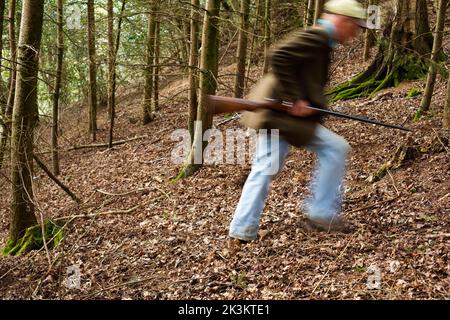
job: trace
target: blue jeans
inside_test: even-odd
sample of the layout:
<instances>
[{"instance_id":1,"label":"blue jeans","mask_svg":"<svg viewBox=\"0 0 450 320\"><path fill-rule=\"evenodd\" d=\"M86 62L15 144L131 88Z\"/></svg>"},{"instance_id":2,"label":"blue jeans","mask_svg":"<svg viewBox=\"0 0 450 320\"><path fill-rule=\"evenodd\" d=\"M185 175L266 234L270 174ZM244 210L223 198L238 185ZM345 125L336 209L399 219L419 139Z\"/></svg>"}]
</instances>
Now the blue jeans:
<instances>
[{"instance_id":1,"label":"blue jeans","mask_svg":"<svg viewBox=\"0 0 450 320\"><path fill-rule=\"evenodd\" d=\"M262 213L272 180L283 167L291 145L278 135L259 135L251 171L246 181L229 230L230 237L245 240L253 240L257 238ZM318 161L311 187L311 196L305 203L305 212L309 219L324 222L330 221L339 215L342 199L341 191L343 178L345 174L345 168L346 160L350 147L345 139L322 126L318 125L313 140L306 148L317 154Z\"/></svg>"}]
</instances>

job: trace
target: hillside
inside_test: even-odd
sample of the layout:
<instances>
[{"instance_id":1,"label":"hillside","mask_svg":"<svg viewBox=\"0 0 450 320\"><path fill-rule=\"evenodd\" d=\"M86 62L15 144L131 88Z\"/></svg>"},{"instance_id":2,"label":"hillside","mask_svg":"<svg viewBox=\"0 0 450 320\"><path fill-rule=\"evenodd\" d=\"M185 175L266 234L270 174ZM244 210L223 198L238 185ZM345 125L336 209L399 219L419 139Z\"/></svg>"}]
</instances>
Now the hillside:
<instances>
[{"instance_id":1,"label":"hillside","mask_svg":"<svg viewBox=\"0 0 450 320\"><path fill-rule=\"evenodd\" d=\"M336 110L366 116L390 123L403 124L414 129L413 134L339 119L328 119L326 125L347 139L352 148L346 179L346 190L343 213L357 227L357 231L349 235L306 232L301 225L302 213L299 207L306 194L315 157L302 149L292 149L283 171L274 182L263 216L260 239L247 245L238 252L230 252L227 246L228 227L251 164L205 166L193 176L173 183L180 167L170 162L171 151L177 142L171 140L171 133L186 126L186 93L180 93L187 81L180 79L168 85L162 92L161 108L155 121L145 126L139 124L142 94L141 87L119 88L115 140L146 136L112 148L93 148L62 152L61 158L61 178L84 202L78 206L37 167L35 179L37 214L52 218L81 215L65 227L65 237L57 248L48 252L43 250L16 257L0 257L0 297L4 299L19 298L56 299L325 299L448 299L450 290L450 193L450 164L448 145L435 139L441 129L442 108L447 84L439 76L430 116L416 123L411 121L422 96L407 97L412 88L423 89L424 81L402 83L400 87L384 90L374 99L354 99L331 107ZM366 66L361 62L362 48L354 44L354 48L339 48L334 57L332 84L346 80ZM72 108L63 115L63 149L89 143L85 132L87 115ZM373 184L366 180L406 142L423 151ZM9 198L3 195L0 199L0 244L7 240ZM81 273L81 289L70 289L65 284L68 267L78 265ZM99 123L99 141L106 141L106 112L102 110ZM219 95L230 95L231 78L223 76ZM10 182L0 174L0 194L8 195ZM242 128L237 120L220 124L219 129ZM368 284L380 272L380 287L372 290ZM49 135L48 128L42 123L37 136ZM37 150L44 153L49 147L41 139ZM221 66L221 74L229 74L235 66ZM253 70L251 77L257 80L261 72ZM224 121L224 117L215 117L216 126ZM40 156L48 162L48 153ZM78 123L68 122L76 117Z\"/></svg>"}]
</instances>

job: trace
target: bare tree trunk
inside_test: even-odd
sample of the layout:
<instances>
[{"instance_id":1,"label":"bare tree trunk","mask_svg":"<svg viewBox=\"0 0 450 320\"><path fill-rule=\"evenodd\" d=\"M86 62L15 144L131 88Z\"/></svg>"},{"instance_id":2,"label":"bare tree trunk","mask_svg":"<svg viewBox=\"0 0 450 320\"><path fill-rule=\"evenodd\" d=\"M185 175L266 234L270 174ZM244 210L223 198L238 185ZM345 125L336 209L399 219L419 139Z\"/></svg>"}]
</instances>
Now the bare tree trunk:
<instances>
[{"instance_id":1,"label":"bare tree trunk","mask_svg":"<svg viewBox=\"0 0 450 320\"><path fill-rule=\"evenodd\" d=\"M304 26L305 28L312 25L313 24L314 10L315 4L315 0L308 0L306 9L305 14Z\"/></svg>"},{"instance_id":2,"label":"bare tree trunk","mask_svg":"<svg viewBox=\"0 0 450 320\"><path fill-rule=\"evenodd\" d=\"M191 14L190 39L189 78L189 101L188 124L188 129L190 134L191 142L194 138L194 123L196 119L197 115L197 106L198 102L197 99L198 77L198 40L199 24L197 20L199 20L199 0L191 0Z\"/></svg>"},{"instance_id":3,"label":"bare tree trunk","mask_svg":"<svg viewBox=\"0 0 450 320\"><path fill-rule=\"evenodd\" d=\"M107 92L108 98L107 103L108 113L110 120L113 119L112 113L114 108L115 100L115 90L113 82L115 66L114 63L114 22L113 1L109 0L107 2L107 27L108 49L108 59L107 88L108 86ZM112 147L110 144L110 148ZM108 141L109 144L109 138Z\"/></svg>"},{"instance_id":4,"label":"bare tree trunk","mask_svg":"<svg viewBox=\"0 0 450 320\"><path fill-rule=\"evenodd\" d=\"M442 44L443 32L445 20L445 16L447 4L447 0L439 0L439 8L437 18L436 30L436 34L434 39L432 51L430 64L428 72L426 86L424 95L422 99L420 107L416 114L416 119L420 118L423 113L429 110L431 99L433 92L436 79L436 65L439 59L438 60L439 55L442 50Z\"/></svg>"},{"instance_id":5,"label":"bare tree trunk","mask_svg":"<svg viewBox=\"0 0 450 320\"><path fill-rule=\"evenodd\" d=\"M214 94L217 87L218 60L219 34L219 25L218 21L220 8L220 0L207 0L202 36L202 45L200 65L200 95L199 104L197 112L197 124L201 124L201 128L195 128L195 132L194 139L191 150L187 158L185 165L180 174L183 177L191 175L200 168L203 162L203 151L207 145L203 141L203 135L205 131L212 127L212 115L208 110L206 100L207 95Z\"/></svg>"},{"instance_id":6,"label":"bare tree trunk","mask_svg":"<svg viewBox=\"0 0 450 320\"><path fill-rule=\"evenodd\" d=\"M250 7L249 0L240 0L240 10L241 20L238 38L237 58L237 66L235 82L234 87L234 97L242 98L244 94L245 74L245 68L247 52L247 36L249 25L249 11Z\"/></svg>"},{"instance_id":7,"label":"bare tree trunk","mask_svg":"<svg viewBox=\"0 0 450 320\"><path fill-rule=\"evenodd\" d=\"M433 9L435 10L432 10L436 13L440 12L439 11L439 4L440 0L433 0Z\"/></svg>"},{"instance_id":8,"label":"bare tree trunk","mask_svg":"<svg viewBox=\"0 0 450 320\"><path fill-rule=\"evenodd\" d=\"M39 54L42 31L44 6L44 0L23 0L22 15L20 31L16 91L14 103L11 148L12 196L11 210L10 241L14 243L22 236L27 228L37 223L34 210L32 182L33 174L33 133L37 118L37 84L39 60Z\"/></svg>"},{"instance_id":9,"label":"bare tree trunk","mask_svg":"<svg viewBox=\"0 0 450 320\"><path fill-rule=\"evenodd\" d=\"M154 78L153 85L154 89L153 96L154 110L157 111L159 110L159 74L160 68L159 64L160 56L160 23L161 23L159 14L154 18L156 19L155 24L155 44L154 67Z\"/></svg>"},{"instance_id":10,"label":"bare tree trunk","mask_svg":"<svg viewBox=\"0 0 450 320\"><path fill-rule=\"evenodd\" d=\"M96 141L97 121L97 75L96 52L96 36L94 0L88 0L87 3L88 29L88 44L89 66L89 132L91 135L92 141Z\"/></svg>"},{"instance_id":11,"label":"bare tree trunk","mask_svg":"<svg viewBox=\"0 0 450 320\"><path fill-rule=\"evenodd\" d=\"M11 56L10 61L11 70L8 85L8 95L4 116L7 121L12 117L13 106L15 93L16 77L16 73L17 67L16 63L17 59L17 50L15 30L15 24L16 4L16 0L10 0L9 5L9 14L8 12L9 26L8 30L9 32L9 39ZM0 167L3 162L4 155L7 145L8 138L11 130L11 126L7 123L6 123L0 137Z\"/></svg>"},{"instance_id":12,"label":"bare tree trunk","mask_svg":"<svg viewBox=\"0 0 450 320\"><path fill-rule=\"evenodd\" d=\"M365 32L364 42L364 46L363 57L364 61L368 61L370 58L370 51L371 49L374 45L376 40L374 35L374 31L369 29L366 29Z\"/></svg>"},{"instance_id":13,"label":"bare tree trunk","mask_svg":"<svg viewBox=\"0 0 450 320\"><path fill-rule=\"evenodd\" d=\"M250 45L247 62L247 75L245 81L245 87L248 87L248 81L250 73L250 68L252 61L253 50L254 48L255 35L257 28L257 24L259 19L260 7L261 0L256 0L255 5L255 14L256 18L255 18L252 30L252 32L250 35Z\"/></svg>"},{"instance_id":14,"label":"bare tree trunk","mask_svg":"<svg viewBox=\"0 0 450 320\"><path fill-rule=\"evenodd\" d=\"M113 134L115 115L115 102L116 80L116 63L120 42L121 27L123 19L123 15L125 8L126 0L122 0L122 5L120 14L118 22L117 33L115 43L113 39L114 29L113 24L113 20L112 3L108 10L110 19L108 19L108 36L110 43L110 49L112 49L110 67L110 71L109 78L110 82L109 99L109 112L110 118L109 135L108 142L111 149L113 145Z\"/></svg>"},{"instance_id":15,"label":"bare tree trunk","mask_svg":"<svg viewBox=\"0 0 450 320\"><path fill-rule=\"evenodd\" d=\"M181 62L183 66L186 66L188 63L190 48L189 49L190 29L190 22L189 15L185 12L185 17L180 19L182 19L181 24L182 25L181 30L182 33L180 41L181 41L182 55L182 60Z\"/></svg>"},{"instance_id":16,"label":"bare tree trunk","mask_svg":"<svg viewBox=\"0 0 450 320\"><path fill-rule=\"evenodd\" d=\"M324 1L325 0L316 0L315 6L314 19L314 24L316 24L318 19L319 19L323 11Z\"/></svg>"},{"instance_id":17,"label":"bare tree trunk","mask_svg":"<svg viewBox=\"0 0 450 320\"><path fill-rule=\"evenodd\" d=\"M153 74L154 50L155 18L156 0L149 0L149 4L150 12L148 16L147 44L146 62L146 66L144 71L145 77L144 93L143 104L143 123L144 125L152 121L154 117L154 109L152 104L153 82Z\"/></svg>"},{"instance_id":18,"label":"bare tree trunk","mask_svg":"<svg viewBox=\"0 0 450 320\"><path fill-rule=\"evenodd\" d=\"M63 29L63 0L57 0L57 66L53 99L52 131L52 157L53 175L59 175L60 171L59 166L58 139L58 132L59 104L61 84L62 72L64 50Z\"/></svg>"},{"instance_id":19,"label":"bare tree trunk","mask_svg":"<svg viewBox=\"0 0 450 320\"><path fill-rule=\"evenodd\" d=\"M268 54L270 46L271 36L271 0L267 0L265 1L264 22L264 59L263 70L263 74L267 74L269 67L269 61ZM307 8L305 8L305 15L306 17L306 12Z\"/></svg>"},{"instance_id":20,"label":"bare tree trunk","mask_svg":"<svg viewBox=\"0 0 450 320\"><path fill-rule=\"evenodd\" d=\"M374 31L370 29L366 29L365 31L364 46L364 50L363 55L364 61L365 61L369 60L370 56L370 49L374 46L376 38L375 39ZM374 4L374 0L368 0L368 6L370 6Z\"/></svg>"},{"instance_id":21,"label":"bare tree trunk","mask_svg":"<svg viewBox=\"0 0 450 320\"><path fill-rule=\"evenodd\" d=\"M444 106L443 127L446 129L450 129L450 78L449 76L447 83L447 94L446 101L444 105Z\"/></svg>"},{"instance_id":22,"label":"bare tree trunk","mask_svg":"<svg viewBox=\"0 0 450 320\"><path fill-rule=\"evenodd\" d=\"M11 67L9 83L9 92L7 104L6 109L6 115L9 119L12 114L15 92L16 85L17 61L17 49L16 38L15 25L16 17L15 19L16 9L16 0L10 0L9 15L9 37L11 57Z\"/></svg>"},{"instance_id":23,"label":"bare tree trunk","mask_svg":"<svg viewBox=\"0 0 450 320\"><path fill-rule=\"evenodd\" d=\"M3 54L2 56L3 46L3 28L4 18L5 4L5 0L0 0L0 71L2 68L2 62ZM6 94L7 90L6 86L3 81L3 78L0 72L0 115L4 115L6 110L7 97ZM1 166L1 161L0 163L0 168Z\"/></svg>"},{"instance_id":24,"label":"bare tree trunk","mask_svg":"<svg viewBox=\"0 0 450 320\"><path fill-rule=\"evenodd\" d=\"M0 116L6 119L6 115L7 95L6 96L7 89L4 83L0 72ZM2 65L3 37L3 24L4 20L5 0L0 0L0 70L2 69ZM7 135L8 129L7 125L2 121L0 124L1 131L0 134L0 168L2 167L4 154L5 150L5 145L3 142Z\"/></svg>"}]
</instances>

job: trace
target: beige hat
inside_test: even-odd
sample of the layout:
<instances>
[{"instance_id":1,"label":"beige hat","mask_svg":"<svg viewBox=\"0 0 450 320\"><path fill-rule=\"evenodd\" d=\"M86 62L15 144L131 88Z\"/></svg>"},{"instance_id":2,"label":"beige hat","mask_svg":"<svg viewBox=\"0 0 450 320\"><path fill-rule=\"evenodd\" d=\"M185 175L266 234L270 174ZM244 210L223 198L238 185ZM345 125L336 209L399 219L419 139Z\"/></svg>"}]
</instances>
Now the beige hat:
<instances>
[{"instance_id":1,"label":"beige hat","mask_svg":"<svg viewBox=\"0 0 450 320\"><path fill-rule=\"evenodd\" d=\"M366 11L363 7L358 1L354 0L331 0L326 2L324 6L324 11L329 13L346 16L353 18L358 25L365 28L367 27L366 20Z\"/></svg>"}]
</instances>

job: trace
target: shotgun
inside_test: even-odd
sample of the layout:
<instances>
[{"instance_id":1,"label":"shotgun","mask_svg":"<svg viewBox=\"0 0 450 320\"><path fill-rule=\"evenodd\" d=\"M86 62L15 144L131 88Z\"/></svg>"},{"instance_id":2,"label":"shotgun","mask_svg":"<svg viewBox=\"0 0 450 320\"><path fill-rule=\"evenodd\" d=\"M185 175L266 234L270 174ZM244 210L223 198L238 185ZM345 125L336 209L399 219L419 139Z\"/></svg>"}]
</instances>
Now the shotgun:
<instances>
[{"instance_id":1,"label":"shotgun","mask_svg":"<svg viewBox=\"0 0 450 320\"><path fill-rule=\"evenodd\" d=\"M266 98L266 101L262 101L258 102L239 98L234 98L209 95L207 98L207 104L213 114L218 114L245 111L254 111L261 108L271 109L272 110L286 112L293 106L293 103L289 102ZM308 108L325 114L334 116L382 126L397 129L404 131L412 131L411 129L396 125L384 123L373 119L360 116L356 116L310 106Z\"/></svg>"}]
</instances>

